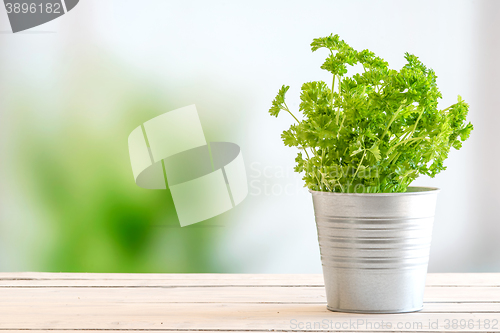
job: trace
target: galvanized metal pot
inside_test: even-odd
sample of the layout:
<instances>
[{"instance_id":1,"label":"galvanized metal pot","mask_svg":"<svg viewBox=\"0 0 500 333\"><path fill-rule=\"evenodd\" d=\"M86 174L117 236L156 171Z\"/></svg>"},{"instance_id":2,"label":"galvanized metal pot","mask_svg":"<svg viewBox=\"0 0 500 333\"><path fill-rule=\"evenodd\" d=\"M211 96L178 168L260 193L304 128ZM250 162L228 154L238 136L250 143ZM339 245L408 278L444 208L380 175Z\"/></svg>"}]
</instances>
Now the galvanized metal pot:
<instances>
[{"instance_id":1,"label":"galvanized metal pot","mask_svg":"<svg viewBox=\"0 0 500 333\"><path fill-rule=\"evenodd\" d=\"M390 313L409 312L421 310L423 306L423 298L437 194L439 190L435 188L409 187L406 193L335 193L311 191L313 199L327 297L328 309L334 311L371 313Z\"/></svg>"}]
</instances>

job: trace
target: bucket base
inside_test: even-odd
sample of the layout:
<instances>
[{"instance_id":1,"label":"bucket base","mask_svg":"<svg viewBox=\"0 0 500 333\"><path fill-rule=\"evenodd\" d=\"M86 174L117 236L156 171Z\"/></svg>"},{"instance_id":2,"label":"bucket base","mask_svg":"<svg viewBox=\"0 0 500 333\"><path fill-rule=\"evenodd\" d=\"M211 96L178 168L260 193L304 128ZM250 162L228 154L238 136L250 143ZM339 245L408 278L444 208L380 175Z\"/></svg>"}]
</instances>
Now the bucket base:
<instances>
[{"instance_id":1,"label":"bucket base","mask_svg":"<svg viewBox=\"0 0 500 333\"><path fill-rule=\"evenodd\" d=\"M344 309L338 309L327 306L327 310L334 312L358 313L369 314L388 314L401 313L416 312L420 311L424 308L423 307L411 309L394 310L390 310L386 311L385 310L377 311L369 311L371 310L363 311Z\"/></svg>"}]
</instances>

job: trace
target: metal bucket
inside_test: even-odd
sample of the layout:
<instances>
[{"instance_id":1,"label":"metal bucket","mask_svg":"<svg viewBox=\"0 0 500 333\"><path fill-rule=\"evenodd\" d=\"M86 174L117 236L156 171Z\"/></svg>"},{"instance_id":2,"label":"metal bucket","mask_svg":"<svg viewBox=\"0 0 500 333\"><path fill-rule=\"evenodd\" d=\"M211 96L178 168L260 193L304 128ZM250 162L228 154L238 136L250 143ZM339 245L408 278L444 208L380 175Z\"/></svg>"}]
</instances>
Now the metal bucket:
<instances>
[{"instance_id":1,"label":"metal bucket","mask_svg":"<svg viewBox=\"0 0 500 333\"><path fill-rule=\"evenodd\" d=\"M423 309L423 298L437 195L439 188L409 187L406 193L335 193L311 191L313 199L327 298L327 308L332 311L371 313L396 313L417 311Z\"/></svg>"}]
</instances>

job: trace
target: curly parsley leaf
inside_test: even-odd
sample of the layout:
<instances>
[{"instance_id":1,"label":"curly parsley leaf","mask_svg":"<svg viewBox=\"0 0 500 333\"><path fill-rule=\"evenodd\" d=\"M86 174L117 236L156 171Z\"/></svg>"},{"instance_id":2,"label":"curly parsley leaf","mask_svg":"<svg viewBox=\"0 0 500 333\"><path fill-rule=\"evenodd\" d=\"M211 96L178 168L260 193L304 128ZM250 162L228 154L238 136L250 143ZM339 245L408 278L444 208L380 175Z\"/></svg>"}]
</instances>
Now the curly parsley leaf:
<instances>
[{"instance_id":1,"label":"curly parsley leaf","mask_svg":"<svg viewBox=\"0 0 500 333\"><path fill-rule=\"evenodd\" d=\"M387 62L368 50L356 51L335 34L326 37L314 39L310 46L313 52L325 47L330 53L321 67L333 74L331 86L322 81L304 83L301 89L299 110L304 115L303 120L299 121L286 105L285 95L290 87L282 86L269 111L272 116L277 116L282 110L292 115L296 123L281 134L285 145L298 147L301 151L297 154L295 172L304 172L305 185L312 190L335 192L404 192L412 181L422 174L433 177L445 169L444 162L451 148L460 149L463 141L467 140L474 126L466 121L469 105L458 96L458 102L443 110L438 110L438 100L441 96L436 83L437 77L433 70L428 68L414 55L405 52L406 63L400 71L390 69ZM357 64L361 64L364 72L347 77L348 67Z\"/></svg>"},{"instance_id":2,"label":"curly parsley leaf","mask_svg":"<svg viewBox=\"0 0 500 333\"><path fill-rule=\"evenodd\" d=\"M272 107L270 108L269 113L276 118L281 110L286 110L285 103L285 95L288 90L291 87L283 85L281 89L279 90L278 94L272 103Z\"/></svg>"}]
</instances>

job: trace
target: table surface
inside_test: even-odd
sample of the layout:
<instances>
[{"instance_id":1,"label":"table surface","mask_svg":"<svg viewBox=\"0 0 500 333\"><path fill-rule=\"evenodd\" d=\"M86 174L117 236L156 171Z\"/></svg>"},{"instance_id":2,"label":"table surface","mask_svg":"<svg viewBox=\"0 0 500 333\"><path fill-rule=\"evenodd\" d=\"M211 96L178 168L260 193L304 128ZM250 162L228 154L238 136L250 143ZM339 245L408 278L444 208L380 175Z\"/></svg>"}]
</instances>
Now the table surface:
<instances>
[{"instance_id":1,"label":"table surface","mask_svg":"<svg viewBox=\"0 0 500 333\"><path fill-rule=\"evenodd\" d=\"M374 314L368 315L331 312L327 309L322 275L208 274L105 274L83 273L0 273L0 332L22 330L61 332L76 330L88 332L117 331L148 331L203 332L332 331L352 332L363 331L390 332L421 331L427 332L436 331L462 332L473 331L500 332L500 273L428 274L424 308L421 312L402 314Z\"/></svg>"}]
</instances>

